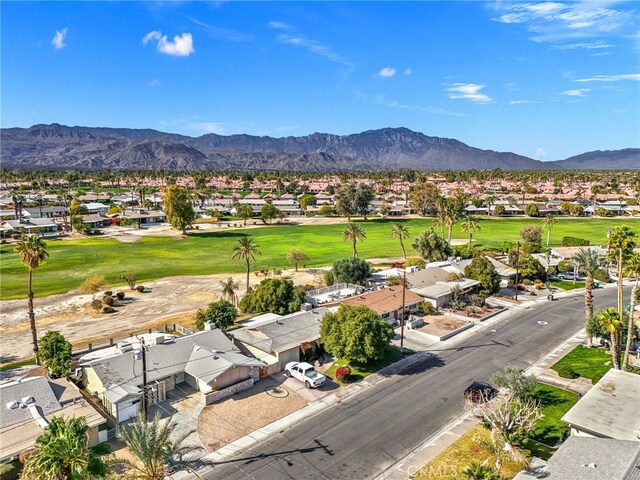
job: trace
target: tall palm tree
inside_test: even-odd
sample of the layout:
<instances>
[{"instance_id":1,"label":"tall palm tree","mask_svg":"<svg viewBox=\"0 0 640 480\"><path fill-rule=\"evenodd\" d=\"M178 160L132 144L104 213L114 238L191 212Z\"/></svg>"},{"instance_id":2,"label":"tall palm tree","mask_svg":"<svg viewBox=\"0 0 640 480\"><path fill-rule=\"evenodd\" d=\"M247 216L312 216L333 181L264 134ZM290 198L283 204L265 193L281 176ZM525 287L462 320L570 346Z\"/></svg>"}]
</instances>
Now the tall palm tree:
<instances>
[{"instance_id":1,"label":"tall palm tree","mask_svg":"<svg viewBox=\"0 0 640 480\"><path fill-rule=\"evenodd\" d=\"M441 236L444 241L445 238L445 228L447 224L447 211L449 207L447 198L441 195L437 198L435 202L436 212L435 226L441 229Z\"/></svg>"},{"instance_id":2,"label":"tall palm tree","mask_svg":"<svg viewBox=\"0 0 640 480\"><path fill-rule=\"evenodd\" d=\"M543 228L546 228L547 232L547 238L546 245L548 246L550 242L550 234L552 229L555 224L557 224L557 220L554 215L546 215L543 221Z\"/></svg>"},{"instance_id":3,"label":"tall palm tree","mask_svg":"<svg viewBox=\"0 0 640 480\"><path fill-rule=\"evenodd\" d=\"M619 360L621 336L623 325L619 311L612 307L609 307L598 314L597 319L600 326L610 334L610 350L612 357L612 362L615 369L620 369L620 364Z\"/></svg>"},{"instance_id":4,"label":"tall palm tree","mask_svg":"<svg viewBox=\"0 0 640 480\"><path fill-rule=\"evenodd\" d=\"M358 257L357 249L356 247L357 241L364 241L366 238L366 233L358 224L351 222L346 224L343 233L343 241L348 242L348 241L352 242L353 252L353 257L356 258Z\"/></svg>"},{"instance_id":5,"label":"tall palm tree","mask_svg":"<svg viewBox=\"0 0 640 480\"><path fill-rule=\"evenodd\" d=\"M465 232L469 234L469 245L471 245L473 232L477 230L481 230L481 226L474 216L468 215L464 219L461 225L461 229Z\"/></svg>"},{"instance_id":6,"label":"tall palm tree","mask_svg":"<svg viewBox=\"0 0 640 480\"><path fill-rule=\"evenodd\" d=\"M246 291L249 292L250 268L250 264L251 260L255 260L255 256L256 254L260 255L262 253L258 250L258 246L251 237L244 235L239 239L238 244L233 249L234 253L232 258L238 260L245 260L246 264Z\"/></svg>"},{"instance_id":7,"label":"tall palm tree","mask_svg":"<svg viewBox=\"0 0 640 480\"><path fill-rule=\"evenodd\" d=\"M48 256L46 241L34 234L31 235L23 235L15 248L15 252L19 254L22 262L28 268L28 314L32 335L33 350L36 358L36 363L39 364L38 353L38 341L33 301L34 297L32 286L33 273Z\"/></svg>"},{"instance_id":8,"label":"tall palm tree","mask_svg":"<svg viewBox=\"0 0 640 480\"><path fill-rule=\"evenodd\" d=\"M50 422L46 431L36 439L34 451L28 456L21 478L25 480L55 479L64 480L87 480L107 477L109 470L108 464L103 461L102 457L110 453L112 449L108 443L101 443L89 449L87 432L89 428L84 418L78 417L67 419L60 417L54 417Z\"/></svg>"},{"instance_id":9,"label":"tall palm tree","mask_svg":"<svg viewBox=\"0 0 640 480\"><path fill-rule=\"evenodd\" d=\"M234 281L233 277L228 277L226 281L221 281L219 282L222 289L222 298L224 298L235 306L237 305L237 296L235 291L238 287L238 283Z\"/></svg>"},{"instance_id":10,"label":"tall palm tree","mask_svg":"<svg viewBox=\"0 0 640 480\"><path fill-rule=\"evenodd\" d=\"M627 225L615 227L610 233L608 239L609 259L616 259L618 272L618 311L622 313L623 309L623 276L625 259L632 253L635 246L634 237L637 235Z\"/></svg>"},{"instance_id":11,"label":"tall palm tree","mask_svg":"<svg viewBox=\"0 0 640 480\"><path fill-rule=\"evenodd\" d=\"M170 472L170 461L177 462L188 468L190 462L183 457L197 452L200 448L194 445L185 444L186 440L196 430L185 431L172 440L172 435L178 424L171 419L163 422L157 413L148 423L143 415L139 416L133 421L119 431L119 436L126 445L131 453L137 458L138 462L131 462L131 466L138 472L140 477L147 480L163 480Z\"/></svg>"},{"instance_id":12,"label":"tall palm tree","mask_svg":"<svg viewBox=\"0 0 640 480\"><path fill-rule=\"evenodd\" d=\"M629 318L626 343L624 354L623 367L626 371L629 365L629 354L631 346L633 334L633 329L635 318L634 312L639 293L640 271L640 252L636 252L629 256L626 261L625 272L627 276L635 276L635 283L631 292Z\"/></svg>"},{"instance_id":13,"label":"tall palm tree","mask_svg":"<svg viewBox=\"0 0 640 480\"><path fill-rule=\"evenodd\" d=\"M593 301L594 277L601 267L603 259L599 253L594 249L581 249L574 255L573 262L578 271L583 273L586 277L585 286L585 325L594 312ZM588 335L588 345L592 346L592 338Z\"/></svg>"},{"instance_id":14,"label":"tall palm tree","mask_svg":"<svg viewBox=\"0 0 640 480\"><path fill-rule=\"evenodd\" d=\"M451 244L452 231L453 227L459 219L459 214L452 208L448 208L446 212L445 223L448 229L448 243Z\"/></svg>"},{"instance_id":15,"label":"tall palm tree","mask_svg":"<svg viewBox=\"0 0 640 480\"><path fill-rule=\"evenodd\" d=\"M407 239L409 235L409 231L407 227L403 223L397 222L393 224L392 231L392 237L398 239L405 259L407 258L406 252L403 240Z\"/></svg>"}]
</instances>

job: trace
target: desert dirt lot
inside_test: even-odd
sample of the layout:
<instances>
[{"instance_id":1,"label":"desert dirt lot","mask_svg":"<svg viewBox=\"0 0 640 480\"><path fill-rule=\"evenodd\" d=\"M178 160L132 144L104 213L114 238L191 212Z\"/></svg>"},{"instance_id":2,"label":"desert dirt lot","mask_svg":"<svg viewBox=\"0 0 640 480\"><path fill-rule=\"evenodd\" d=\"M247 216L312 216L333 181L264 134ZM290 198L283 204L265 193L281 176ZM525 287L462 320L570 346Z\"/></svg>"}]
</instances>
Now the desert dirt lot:
<instances>
[{"instance_id":1,"label":"desert dirt lot","mask_svg":"<svg viewBox=\"0 0 640 480\"><path fill-rule=\"evenodd\" d=\"M49 330L58 330L77 348L91 343L100 343L111 339L118 340L132 334L174 322L187 326L192 322L195 312L209 303L220 298L221 292L220 282L231 276L239 285L238 293L241 297L245 289L245 274L218 274L205 276L168 277L143 284L150 292L141 293L130 291L127 286L115 287L114 291L125 291L127 296L123 306L116 307L117 312L113 314L99 314L89 307L93 296L74 292L34 299L35 312L39 337ZM0 364L32 357L31 335L27 314L27 299L4 301L0 302ZM317 278L306 272L291 271L283 271L284 276L290 277L296 284L313 284ZM255 285L266 277L256 277L252 272L250 279L251 285Z\"/></svg>"}]
</instances>

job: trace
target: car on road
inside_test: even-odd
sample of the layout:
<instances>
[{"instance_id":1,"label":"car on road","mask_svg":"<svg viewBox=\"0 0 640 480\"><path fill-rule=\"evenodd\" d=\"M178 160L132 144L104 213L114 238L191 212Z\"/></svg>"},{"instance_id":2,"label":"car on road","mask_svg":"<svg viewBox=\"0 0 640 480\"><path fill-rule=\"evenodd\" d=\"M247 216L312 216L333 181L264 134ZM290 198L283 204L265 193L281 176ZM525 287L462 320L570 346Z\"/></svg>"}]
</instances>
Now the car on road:
<instances>
[{"instance_id":1,"label":"car on road","mask_svg":"<svg viewBox=\"0 0 640 480\"><path fill-rule=\"evenodd\" d=\"M563 272L558 275L560 279L567 280L579 280L580 278L579 274L575 274L572 272Z\"/></svg>"},{"instance_id":2,"label":"car on road","mask_svg":"<svg viewBox=\"0 0 640 480\"><path fill-rule=\"evenodd\" d=\"M285 371L286 376L295 378L304 383L307 388L317 388L326 382L326 377L322 374L316 371L311 364L304 362L291 362L286 364Z\"/></svg>"},{"instance_id":3,"label":"car on road","mask_svg":"<svg viewBox=\"0 0 640 480\"><path fill-rule=\"evenodd\" d=\"M474 381L464 390L463 395L465 399L469 400L474 403L483 403L494 398L498 392L493 386L486 382Z\"/></svg>"}]
</instances>

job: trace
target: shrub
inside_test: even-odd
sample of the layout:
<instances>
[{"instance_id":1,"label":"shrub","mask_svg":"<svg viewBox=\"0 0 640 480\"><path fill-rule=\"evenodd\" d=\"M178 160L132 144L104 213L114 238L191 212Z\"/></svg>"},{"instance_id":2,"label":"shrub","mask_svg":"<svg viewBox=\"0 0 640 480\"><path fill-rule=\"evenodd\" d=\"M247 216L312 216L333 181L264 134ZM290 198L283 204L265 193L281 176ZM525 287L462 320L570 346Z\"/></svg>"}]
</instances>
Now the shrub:
<instances>
[{"instance_id":1,"label":"shrub","mask_svg":"<svg viewBox=\"0 0 640 480\"><path fill-rule=\"evenodd\" d=\"M524 284L526 286L531 285L531 283L532 283L530 279L526 278L522 280L522 284Z\"/></svg>"},{"instance_id":2,"label":"shrub","mask_svg":"<svg viewBox=\"0 0 640 480\"><path fill-rule=\"evenodd\" d=\"M137 285L135 289L140 293L144 293L145 291L145 287L142 285Z\"/></svg>"},{"instance_id":3,"label":"shrub","mask_svg":"<svg viewBox=\"0 0 640 480\"><path fill-rule=\"evenodd\" d=\"M125 292L119 291L121 292L117 292L115 295L118 300L124 300L125 298Z\"/></svg>"},{"instance_id":4,"label":"shrub","mask_svg":"<svg viewBox=\"0 0 640 480\"><path fill-rule=\"evenodd\" d=\"M403 281L403 277L399 275L395 275L386 278L385 282L387 286L395 286L402 285Z\"/></svg>"},{"instance_id":5,"label":"shrub","mask_svg":"<svg viewBox=\"0 0 640 480\"><path fill-rule=\"evenodd\" d=\"M115 304L115 300L114 297L109 295L105 295L102 300L102 303L107 306L112 306Z\"/></svg>"},{"instance_id":6,"label":"shrub","mask_svg":"<svg viewBox=\"0 0 640 480\"><path fill-rule=\"evenodd\" d=\"M111 296L113 295L113 291L105 291L104 294L104 296Z\"/></svg>"},{"instance_id":7,"label":"shrub","mask_svg":"<svg viewBox=\"0 0 640 480\"><path fill-rule=\"evenodd\" d=\"M100 311L103 305L101 300L96 300L98 299L94 300L91 303L92 308L98 311Z\"/></svg>"},{"instance_id":8,"label":"shrub","mask_svg":"<svg viewBox=\"0 0 640 480\"><path fill-rule=\"evenodd\" d=\"M564 236L562 239L562 245L565 246L589 246L591 241L577 237L569 236Z\"/></svg>"},{"instance_id":9,"label":"shrub","mask_svg":"<svg viewBox=\"0 0 640 480\"><path fill-rule=\"evenodd\" d=\"M451 272L447 275L446 280L448 282L450 282L457 281L464 277L461 273L455 272Z\"/></svg>"},{"instance_id":10,"label":"shrub","mask_svg":"<svg viewBox=\"0 0 640 480\"><path fill-rule=\"evenodd\" d=\"M431 302L427 301L423 301L420 305L420 311L425 315L431 315L435 312L436 308L435 307Z\"/></svg>"},{"instance_id":11,"label":"shrub","mask_svg":"<svg viewBox=\"0 0 640 480\"><path fill-rule=\"evenodd\" d=\"M371 265L365 260L356 257L354 258L350 258L338 260L333 263L332 272L335 283L349 283L363 286L371 272Z\"/></svg>"},{"instance_id":12,"label":"shrub","mask_svg":"<svg viewBox=\"0 0 640 480\"><path fill-rule=\"evenodd\" d=\"M260 313L269 312L284 315L298 311L305 298L304 292L295 286L291 280L279 278L271 278L264 280L252 290L246 294L240 303L241 310L248 313Z\"/></svg>"},{"instance_id":13,"label":"shrub","mask_svg":"<svg viewBox=\"0 0 640 480\"><path fill-rule=\"evenodd\" d=\"M465 307L465 314L470 317L475 317L473 318L480 316L483 312L483 310L476 306L470 305Z\"/></svg>"},{"instance_id":14,"label":"shrub","mask_svg":"<svg viewBox=\"0 0 640 480\"><path fill-rule=\"evenodd\" d=\"M343 367L339 367L336 371L336 378L339 382L344 383L346 383L351 373L351 370L349 366L341 366Z\"/></svg>"},{"instance_id":15,"label":"shrub","mask_svg":"<svg viewBox=\"0 0 640 480\"><path fill-rule=\"evenodd\" d=\"M209 304L207 310L199 310L196 314L195 323L198 330L203 330L206 322L222 330L226 330L233 325L237 317L237 310L235 306L226 300L222 299L220 300Z\"/></svg>"},{"instance_id":16,"label":"shrub","mask_svg":"<svg viewBox=\"0 0 640 480\"><path fill-rule=\"evenodd\" d=\"M116 310L113 308L109 306L104 306L101 311L104 315L105 314L115 313Z\"/></svg>"},{"instance_id":17,"label":"shrub","mask_svg":"<svg viewBox=\"0 0 640 480\"><path fill-rule=\"evenodd\" d=\"M136 282L136 278L135 274L128 272L127 273L123 273L120 277L121 280L125 281L131 290L135 289Z\"/></svg>"},{"instance_id":18,"label":"shrub","mask_svg":"<svg viewBox=\"0 0 640 480\"><path fill-rule=\"evenodd\" d=\"M452 310L462 310L466 307L467 303L461 300L452 300L449 304L449 308Z\"/></svg>"},{"instance_id":19,"label":"shrub","mask_svg":"<svg viewBox=\"0 0 640 480\"><path fill-rule=\"evenodd\" d=\"M608 282L610 281L610 277L608 273L604 270L602 269L598 269L595 273L593 277L595 281L596 280L602 282Z\"/></svg>"},{"instance_id":20,"label":"shrub","mask_svg":"<svg viewBox=\"0 0 640 480\"><path fill-rule=\"evenodd\" d=\"M412 257L407 259L406 259L403 265L406 267L415 266L419 268L424 269L426 265L425 261L423 259L416 257Z\"/></svg>"},{"instance_id":21,"label":"shrub","mask_svg":"<svg viewBox=\"0 0 640 480\"><path fill-rule=\"evenodd\" d=\"M556 370L559 376L563 378L572 379L577 377L577 375L572 367L568 365L561 365Z\"/></svg>"}]
</instances>

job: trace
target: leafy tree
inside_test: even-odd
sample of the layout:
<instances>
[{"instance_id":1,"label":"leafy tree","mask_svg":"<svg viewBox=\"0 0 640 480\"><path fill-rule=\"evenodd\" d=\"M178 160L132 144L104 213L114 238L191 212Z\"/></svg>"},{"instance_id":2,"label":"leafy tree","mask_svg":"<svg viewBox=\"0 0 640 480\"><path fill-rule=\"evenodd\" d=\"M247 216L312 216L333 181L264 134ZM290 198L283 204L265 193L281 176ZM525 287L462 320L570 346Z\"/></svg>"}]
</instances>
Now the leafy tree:
<instances>
[{"instance_id":1,"label":"leafy tree","mask_svg":"<svg viewBox=\"0 0 640 480\"><path fill-rule=\"evenodd\" d=\"M402 285L403 283L403 276L399 275L394 275L386 278L385 283L388 286L395 286Z\"/></svg>"},{"instance_id":2,"label":"leafy tree","mask_svg":"<svg viewBox=\"0 0 640 480\"><path fill-rule=\"evenodd\" d=\"M82 217L78 215L74 215L70 217L70 224L74 231L81 234L87 234L90 229L89 225L85 224Z\"/></svg>"},{"instance_id":3,"label":"leafy tree","mask_svg":"<svg viewBox=\"0 0 640 480\"><path fill-rule=\"evenodd\" d=\"M629 366L629 355L631 347L635 314L635 309L640 292L639 288L640 278L640 252L635 252L627 258L625 269L626 276L635 276L635 284L631 291L628 327L626 344L624 354L623 368L627 370Z\"/></svg>"},{"instance_id":4,"label":"leafy tree","mask_svg":"<svg viewBox=\"0 0 640 480\"><path fill-rule=\"evenodd\" d=\"M15 252L20 256L21 262L28 268L28 314L32 336L33 349L36 359L36 363L38 363L38 342L33 301L34 299L34 294L32 286L33 272L39 267L42 262L48 258L47 245L43 239L34 234L30 235L23 235L15 247Z\"/></svg>"},{"instance_id":5,"label":"leafy tree","mask_svg":"<svg viewBox=\"0 0 640 480\"><path fill-rule=\"evenodd\" d=\"M593 294L594 284L594 278L600 270L603 262L601 255L594 249L581 249L574 255L573 262L578 271L586 275L585 288L585 326L594 313L594 298ZM588 340L589 347L591 345L591 338L589 335Z\"/></svg>"},{"instance_id":6,"label":"leafy tree","mask_svg":"<svg viewBox=\"0 0 640 480\"><path fill-rule=\"evenodd\" d=\"M191 226L195 218L195 213L191 204L188 191L184 188L177 185L170 185L165 188L165 195L163 200L164 210L167 220L173 228L181 230L183 235L186 235L186 229Z\"/></svg>"},{"instance_id":7,"label":"leafy tree","mask_svg":"<svg viewBox=\"0 0 640 480\"><path fill-rule=\"evenodd\" d=\"M246 224L247 220L253 216L253 210L251 206L247 204L240 204L236 205L236 216L244 221L244 226L246 226Z\"/></svg>"},{"instance_id":8,"label":"leafy tree","mask_svg":"<svg viewBox=\"0 0 640 480\"><path fill-rule=\"evenodd\" d=\"M429 262L446 260L452 253L450 246L431 228L420 233L415 239L412 245L412 247L424 260Z\"/></svg>"},{"instance_id":9,"label":"leafy tree","mask_svg":"<svg viewBox=\"0 0 640 480\"><path fill-rule=\"evenodd\" d=\"M261 219L265 224L270 223L273 219L277 218L280 211L273 204L267 203L261 207Z\"/></svg>"},{"instance_id":10,"label":"leafy tree","mask_svg":"<svg viewBox=\"0 0 640 480\"><path fill-rule=\"evenodd\" d=\"M332 216L336 214L336 209L333 205L325 204L318 209L318 215L325 216Z\"/></svg>"},{"instance_id":11,"label":"leafy tree","mask_svg":"<svg viewBox=\"0 0 640 480\"><path fill-rule=\"evenodd\" d=\"M500 290L501 277L496 271L495 267L488 258L482 255L475 257L465 268L464 272L465 277L477 280L481 286L481 290L484 294L489 295L496 293Z\"/></svg>"},{"instance_id":12,"label":"leafy tree","mask_svg":"<svg viewBox=\"0 0 640 480\"><path fill-rule=\"evenodd\" d=\"M492 381L495 386L499 388L507 388L517 398L522 400L535 397L538 390L538 383L534 375L527 375L519 368L515 366L508 366L492 375Z\"/></svg>"},{"instance_id":13,"label":"leafy tree","mask_svg":"<svg viewBox=\"0 0 640 480\"><path fill-rule=\"evenodd\" d=\"M219 282L222 289L222 298L225 299L233 305L237 307L238 299L235 291L238 287L238 283L234 281L233 277L228 277L227 280Z\"/></svg>"},{"instance_id":14,"label":"leafy tree","mask_svg":"<svg viewBox=\"0 0 640 480\"><path fill-rule=\"evenodd\" d=\"M520 234L521 238L526 242L531 243L535 245L540 245L542 240L542 227L538 226L526 226L520 230Z\"/></svg>"},{"instance_id":15,"label":"leafy tree","mask_svg":"<svg viewBox=\"0 0 640 480\"><path fill-rule=\"evenodd\" d=\"M506 210L505 206L501 204L497 205L496 205L494 210L494 214L498 216L501 216L505 214Z\"/></svg>"},{"instance_id":16,"label":"leafy tree","mask_svg":"<svg viewBox=\"0 0 640 480\"><path fill-rule=\"evenodd\" d=\"M59 331L48 331L39 341L39 352L38 352L40 363L48 370L50 378L58 378L70 374L72 359L72 345Z\"/></svg>"},{"instance_id":17,"label":"leafy tree","mask_svg":"<svg viewBox=\"0 0 640 480\"><path fill-rule=\"evenodd\" d=\"M558 223L558 222L554 215L548 214L543 221L543 227L547 229L547 234L546 245L549 246L550 241L550 237L551 231L554 225Z\"/></svg>"},{"instance_id":18,"label":"leafy tree","mask_svg":"<svg viewBox=\"0 0 640 480\"><path fill-rule=\"evenodd\" d=\"M46 431L36 439L34 450L28 455L22 475L23 480L39 480L43 479L62 480L89 480L101 478L105 478L109 472L109 465L101 458L112 452L109 443L101 443L91 448L88 447L88 434L89 428L84 418L78 417L66 419L62 417L53 417L50 422Z\"/></svg>"},{"instance_id":19,"label":"leafy tree","mask_svg":"<svg viewBox=\"0 0 640 480\"><path fill-rule=\"evenodd\" d=\"M350 184L340 186L335 194L334 199L336 212L342 216L346 216L349 222L351 221L351 216L357 213L357 208L355 204L356 188Z\"/></svg>"},{"instance_id":20,"label":"leafy tree","mask_svg":"<svg viewBox=\"0 0 640 480\"><path fill-rule=\"evenodd\" d=\"M541 264L536 258L529 254L520 255L518 263L519 267L519 275L521 279L527 278L532 280L536 278L545 278L546 273L545 269Z\"/></svg>"},{"instance_id":21,"label":"leafy tree","mask_svg":"<svg viewBox=\"0 0 640 480\"><path fill-rule=\"evenodd\" d=\"M299 264L305 262L308 258L306 254L300 249L294 247L289 250L287 254L287 261L295 266L295 270L297 273Z\"/></svg>"},{"instance_id":22,"label":"leafy tree","mask_svg":"<svg viewBox=\"0 0 640 480\"><path fill-rule=\"evenodd\" d=\"M349 283L359 285L363 285L371 273L371 265L365 260L357 258L348 258L335 261L333 264L331 272L334 283Z\"/></svg>"},{"instance_id":23,"label":"leafy tree","mask_svg":"<svg viewBox=\"0 0 640 480\"><path fill-rule=\"evenodd\" d=\"M461 229L465 232L469 234L469 244L473 243L472 242L472 238L473 232L477 230L481 230L481 226L475 217L469 215L466 216L461 225Z\"/></svg>"},{"instance_id":24,"label":"leafy tree","mask_svg":"<svg viewBox=\"0 0 640 480\"><path fill-rule=\"evenodd\" d=\"M279 278L264 279L255 289L248 292L240 302L240 307L244 312L251 313L262 313L269 312L284 315L298 311L304 301L305 297L304 292L295 286L291 280Z\"/></svg>"},{"instance_id":25,"label":"leafy tree","mask_svg":"<svg viewBox=\"0 0 640 480\"><path fill-rule=\"evenodd\" d=\"M303 194L299 199L299 203L302 209L306 210L308 206L311 206L316 205L316 198L314 195L310 194Z\"/></svg>"},{"instance_id":26,"label":"leafy tree","mask_svg":"<svg viewBox=\"0 0 640 480\"><path fill-rule=\"evenodd\" d=\"M195 319L195 323L198 330L204 330L204 323L209 323L221 330L226 330L234 324L238 313L235 306L227 300L222 299L215 302L211 302L206 310L198 310Z\"/></svg>"},{"instance_id":27,"label":"leafy tree","mask_svg":"<svg viewBox=\"0 0 640 480\"><path fill-rule=\"evenodd\" d=\"M133 421L119 430L119 436L137 460L136 462L127 462L138 472L138 476L146 480L162 480L171 473L171 463L189 468L189 462L183 458L199 450L199 446L186 444L187 439L195 430L186 431L173 435L178 424L171 419L163 421L157 413L148 423L144 416L139 416Z\"/></svg>"},{"instance_id":28,"label":"leafy tree","mask_svg":"<svg viewBox=\"0 0 640 480\"><path fill-rule=\"evenodd\" d=\"M532 203L525 206L525 214L531 217L538 217L539 215L539 207L535 204Z\"/></svg>"},{"instance_id":29,"label":"leafy tree","mask_svg":"<svg viewBox=\"0 0 640 480\"><path fill-rule=\"evenodd\" d=\"M636 234L628 226L624 225L615 228L610 232L608 240L609 258L615 260L617 264L618 276L618 311L623 312L623 274L625 267L625 261L633 252L635 245L635 238Z\"/></svg>"},{"instance_id":30,"label":"leafy tree","mask_svg":"<svg viewBox=\"0 0 640 480\"><path fill-rule=\"evenodd\" d=\"M615 369L620 369L620 363L619 359L621 348L621 336L624 324L620 317L619 311L612 307L608 307L597 315L597 320L602 329L608 333L610 337L610 350L612 357L612 364Z\"/></svg>"},{"instance_id":31,"label":"leafy tree","mask_svg":"<svg viewBox=\"0 0 640 480\"><path fill-rule=\"evenodd\" d=\"M88 211L86 205L76 199L75 199L70 202L69 207L69 213L73 216L87 214Z\"/></svg>"},{"instance_id":32,"label":"leafy tree","mask_svg":"<svg viewBox=\"0 0 640 480\"><path fill-rule=\"evenodd\" d=\"M367 215L370 202L374 199L374 193L372 189L369 185L364 184L360 184L356 189L354 195L353 201L354 207L356 212L362 214L366 222L367 220Z\"/></svg>"},{"instance_id":33,"label":"leafy tree","mask_svg":"<svg viewBox=\"0 0 640 480\"><path fill-rule=\"evenodd\" d=\"M440 189L436 184L428 182L420 182L413 185L410 190L408 196L410 205L413 210L425 216L434 211L437 199L440 195Z\"/></svg>"},{"instance_id":34,"label":"leafy tree","mask_svg":"<svg viewBox=\"0 0 640 480\"><path fill-rule=\"evenodd\" d=\"M250 262L255 259L256 254L260 255L262 253L258 250L258 246L251 237L244 235L238 240L238 244L233 249L234 253L232 258L238 260L244 260L246 263L246 290L249 291L250 267Z\"/></svg>"},{"instance_id":35,"label":"leafy tree","mask_svg":"<svg viewBox=\"0 0 640 480\"><path fill-rule=\"evenodd\" d=\"M407 227L403 223L397 222L393 224L392 231L392 237L398 239L405 259L407 258L405 247L403 241L409 237L409 231Z\"/></svg>"},{"instance_id":36,"label":"leafy tree","mask_svg":"<svg viewBox=\"0 0 640 480\"><path fill-rule=\"evenodd\" d=\"M348 241L352 242L353 250L353 257L357 259L358 255L356 245L358 241L363 242L366 238L366 234L362 228L356 223L351 222L346 224L343 233L343 241L348 242Z\"/></svg>"},{"instance_id":37,"label":"leafy tree","mask_svg":"<svg viewBox=\"0 0 640 480\"><path fill-rule=\"evenodd\" d=\"M408 267L415 266L421 269L424 269L426 265L424 259L417 257L412 257L405 260L404 264L403 264L405 268Z\"/></svg>"},{"instance_id":38,"label":"leafy tree","mask_svg":"<svg viewBox=\"0 0 640 480\"><path fill-rule=\"evenodd\" d=\"M365 363L383 358L393 335L393 328L374 311L364 306L352 306L342 305L336 313L328 313L323 317L320 327L321 341L327 351L336 357L344 360Z\"/></svg>"}]
</instances>

